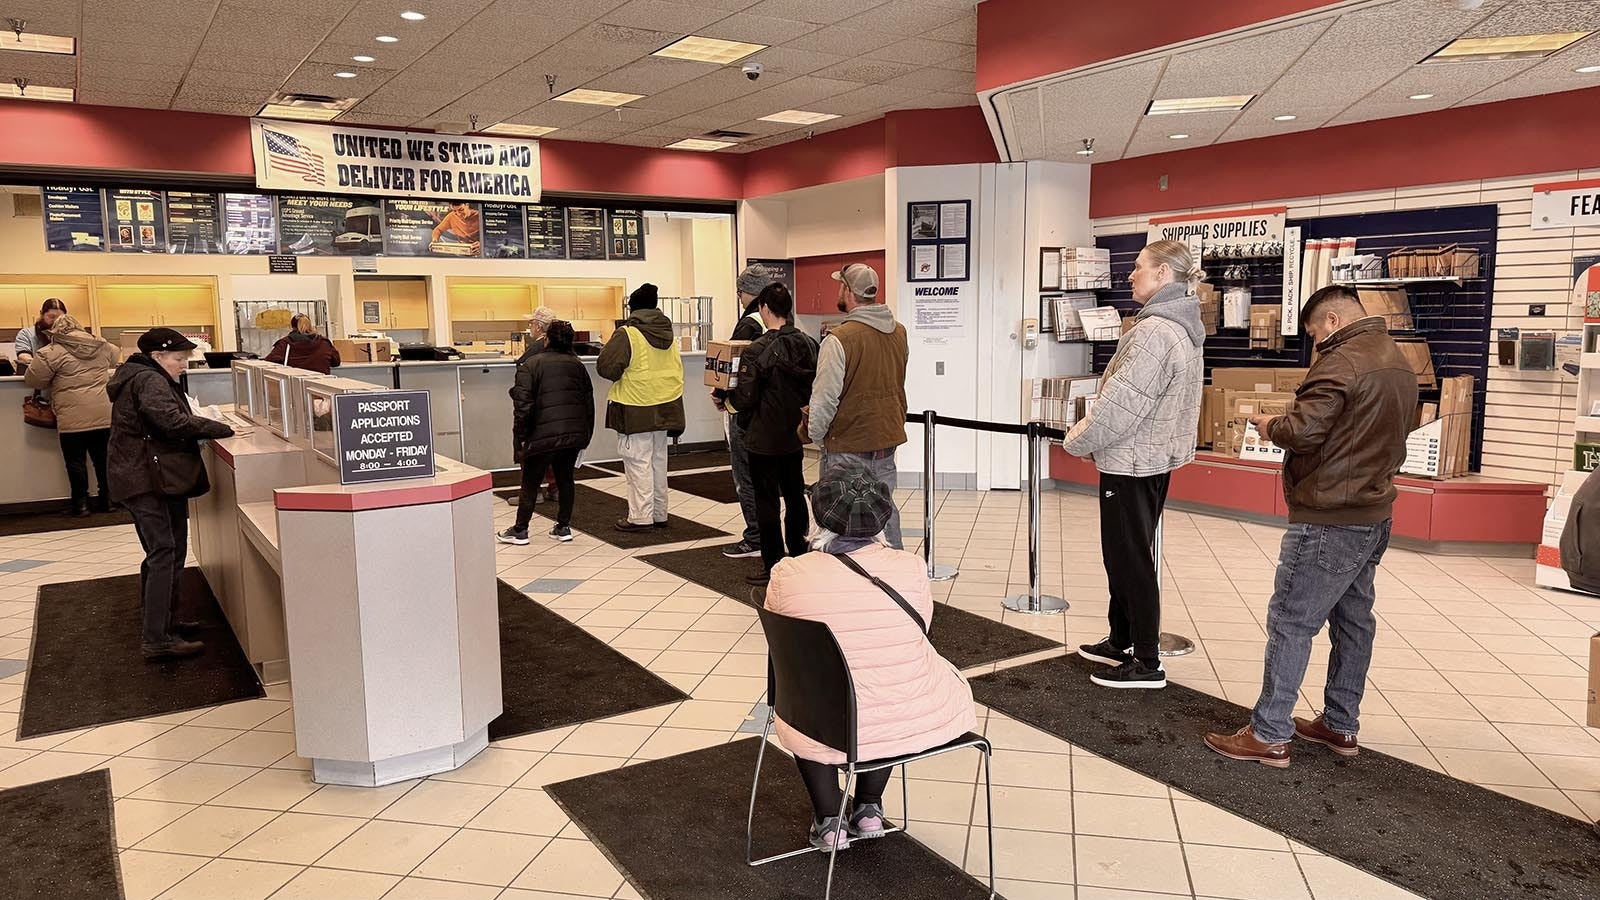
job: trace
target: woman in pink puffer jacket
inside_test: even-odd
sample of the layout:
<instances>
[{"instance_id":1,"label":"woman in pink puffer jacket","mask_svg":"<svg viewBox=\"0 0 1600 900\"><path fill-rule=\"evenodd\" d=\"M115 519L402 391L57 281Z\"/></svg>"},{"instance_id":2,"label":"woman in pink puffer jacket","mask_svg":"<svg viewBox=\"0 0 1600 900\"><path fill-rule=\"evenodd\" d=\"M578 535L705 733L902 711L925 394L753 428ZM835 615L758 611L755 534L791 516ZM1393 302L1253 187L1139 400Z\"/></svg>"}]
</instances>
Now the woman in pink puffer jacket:
<instances>
[{"instance_id":1,"label":"woman in pink puffer jacket","mask_svg":"<svg viewBox=\"0 0 1600 900\"><path fill-rule=\"evenodd\" d=\"M827 623L844 654L856 691L859 759L864 762L920 752L952 741L977 727L971 689L953 665L939 656L915 620L883 590L832 555L841 553L897 591L927 623L935 613L924 561L912 554L883 544L882 531L894 508L892 493L862 466L846 464L828 468L812 491L813 511L819 530L813 539L814 552L780 561L773 569L764 606L773 613ZM794 755L814 806L812 842L824 850L832 845L842 799L837 768L846 761L843 752L812 740L779 720L775 723L779 741ZM886 829L881 800L892 770L886 769L858 776L846 840L881 837Z\"/></svg>"}]
</instances>

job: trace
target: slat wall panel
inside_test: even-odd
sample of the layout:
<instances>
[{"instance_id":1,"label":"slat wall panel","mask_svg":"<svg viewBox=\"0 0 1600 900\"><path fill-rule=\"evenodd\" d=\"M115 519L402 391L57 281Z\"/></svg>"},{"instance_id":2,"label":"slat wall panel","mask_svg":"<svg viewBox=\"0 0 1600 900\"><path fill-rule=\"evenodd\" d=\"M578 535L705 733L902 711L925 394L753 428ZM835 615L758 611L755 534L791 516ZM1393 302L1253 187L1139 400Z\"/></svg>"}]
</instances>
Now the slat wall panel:
<instances>
[{"instance_id":1,"label":"slat wall panel","mask_svg":"<svg viewBox=\"0 0 1600 900\"><path fill-rule=\"evenodd\" d=\"M1265 198L1212 209L1234 209L1255 206L1288 206L1290 219L1311 219L1354 212L1406 211L1491 204L1498 208L1491 256L1494 277L1490 291L1490 331L1510 327L1568 333L1582 330L1582 309L1571 302L1571 270L1574 257L1600 253L1600 229L1531 229L1531 190L1534 184L1598 178L1600 170L1581 170L1461 183L1411 186L1388 191L1291 198ZM1487 348L1488 377L1482 405L1481 473L1489 476L1555 484L1570 467L1576 409L1576 380L1562 372L1526 372L1496 364L1492 345ZM1093 224L1098 246L1112 246L1114 276L1125 279L1151 217L1207 212L1204 208L1186 208L1096 220ZM1124 281L1117 290L1104 295L1118 305L1132 306ZM1095 348L1096 371L1102 369L1111 349ZM1545 317L1529 316L1530 305L1546 305ZM1118 256L1126 256L1124 268L1117 269Z\"/></svg>"}]
</instances>

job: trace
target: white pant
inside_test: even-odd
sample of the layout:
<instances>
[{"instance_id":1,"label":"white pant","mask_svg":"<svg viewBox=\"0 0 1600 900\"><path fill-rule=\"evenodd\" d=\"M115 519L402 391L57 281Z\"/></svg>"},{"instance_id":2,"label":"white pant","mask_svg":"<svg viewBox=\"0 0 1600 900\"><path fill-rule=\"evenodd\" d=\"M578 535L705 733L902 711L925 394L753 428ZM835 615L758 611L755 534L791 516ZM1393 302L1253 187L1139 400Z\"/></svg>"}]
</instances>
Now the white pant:
<instances>
[{"instance_id":1,"label":"white pant","mask_svg":"<svg viewBox=\"0 0 1600 900\"><path fill-rule=\"evenodd\" d=\"M629 521L634 524L643 525L668 521L668 435L666 431L618 435L618 448L623 460L628 491Z\"/></svg>"}]
</instances>

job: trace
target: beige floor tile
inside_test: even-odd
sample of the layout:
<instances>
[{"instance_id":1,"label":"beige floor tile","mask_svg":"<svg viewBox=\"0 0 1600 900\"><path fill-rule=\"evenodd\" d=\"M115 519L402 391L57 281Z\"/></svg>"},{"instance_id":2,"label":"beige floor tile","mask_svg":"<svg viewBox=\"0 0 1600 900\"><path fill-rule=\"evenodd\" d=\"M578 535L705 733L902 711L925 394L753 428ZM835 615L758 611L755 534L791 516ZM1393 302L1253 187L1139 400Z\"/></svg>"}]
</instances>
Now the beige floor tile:
<instances>
[{"instance_id":1,"label":"beige floor tile","mask_svg":"<svg viewBox=\"0 0 1600 900\"><path fill-rule=\"evenodd\" d=\"M1174 897L1186 898L1191 896L1186 892L1179 894L1168 894L1145 891L1136 892L1105 888L1086 886L1078 886L1076 896L1077 900L1162 900ZM1055 898L1061 898L1065 895L1057 894Z\"/></svg>"},{"instance_id":2,"label":"beige floor tile","mask_svg":"<svg viewBox=\"0 0 1600 900\"><path fill-rule=\"evenodd\" d=\"M297 874L301 867L267 863L217 859L208 863L160 896L160 900L265 900Z\"/></svg>"},{"instance_id":3,"label":"beige floor tile","mask_svg":"<svg viewBox=\"0 0 1600 900\"><path fill-rule=\"evenodd\" d=\"M1162 841L1177 841L1179 836L1172 800L1165 798L1127 796L1112 798L1097 794L1082 793L1076 795L1073 810L1074 829L1078 834Z\"/></svg>"},{"instance_id":4,"label":"beige floor tile","mask_svg":"<svg viewBox=\"0 0 1600 900\"><path fill-rule=\"evenodd\" d=\"M508 749L541 752L550 752L576 730L575 726L537 732L492 742L492 746Z\"/></svg>"},{"instance_id":5,"label":"beige floor tile","mask_svg":"<svg viewBox=\"0 0 1600 900\"><path fill-rule=\"evenodd\" d=\"M1182 848L1179 844L1084 836L1078 836L1075 842L1077 884L1126 890L1177 893L1187 893L1189 885Z\"/></svg>"},{"instance_id":6,"label":"beige floor tile","mask_svg":"<svg viewBox=\"0 0 1600 900\"><path fill-rule=\"evenodd\" d=\"M1038 753L995 750L991 760L991 778L994 784L1055 790L1071 790L1071 756L1054 753Z\"/></svg>"},{"instance_id":7,"label":"beige floor tile","mask_svg":"<svg viewBox=\"0 0 1600 900\"><path fill-rule=\"evenodd\" d=\"M456 883L412 877L403 879L388 893L383 896L383 900L495 900L509 896L496 886ZM564 900L578 900L578 898L564 898Z\"/></svg>"},{"instance_id":8,"label":"beige floor tile","mask_svg":"<svg viewBox=\"0 0 1600 900\"><path fill-rule=\"evenodd\" d=\"M320 787L311 780L309 772L293 770L263 769L210 801L216 805L247 807L276 810L290 809L317 791Z\"/></svg>"},{"instance_id":9,"label":"beige floor tile","mask_svg":"<svg viewBox=\"0 0 1600 900\"><path fill-rule=\"evenodd\" d=\"M1181 839L1188 843L1208 844L1232 847L1268 850L1288 850L1288 842L1281 835L1234 814L1202 801L1177 799L1174 803Z\"/></svg>"},{"instance_id":10,"label":"beige floor tile","mask_svg":"<svg viewBox=\"0 0 1600 900\"><path fill-rule=\"evenodd\" d=\"M294 811L298 812L371 818L416 786L421 781L406 781L374 788L333 785L325 785L293 807Z\"/></svg>"},{"instance_id":11,"label":"beige floor tile","mask_svg":"<svg viewBox=\"0 0 1600 900\"><path fill-rule=\"evenodd\" d=\"M569 894L511 888L499 894L497 900L606 900L606 898Z\"/></svg>"},{"instance_id":12,"label":"beige floor tile","mask_svg":"<svg viewBox=\"0 0 1600 900\"><path fill-rule=\"evenodd\" d=\"M1600 783L1600 765L1593 758L1581 757L1541 755L1529 754L1528 758L1551 783L1566 791L1593 791ZM1545 782L1526 786L1544 787ZM1531 782L1537 778L1530 777Z\"/></svg>"},{"instance_id":13,"label":"beige floor tile","mask_svg":"<svg viewBox=\"0 0 1600 900\"><path fill-rule=\"evenodd\" d=\"M1554 704L1541 698L1476 696L1470 694L1467 699L1490 722L1549 725L1566 725L1570 720Z\"/></svg>"},{"instance_id":14,"label":"beige floor tile","mask_svg":"<svg viewBox=\"0 0 1600 900\"><path fill-rule=\"evenodd\" d=\"M1074 879L1073 837L1064 833L1025 831L997 827L994 832L997 873L1023 880L1070 884ZM977 877L986 877L989 870L987 855L987 829L975 827L969 830L966 869Z\"/></svg>"},{"instance_id":15,"label":"beige floor tile","mask_svg":"<svg viewBox=\"0 0 1600 900\"><path fill-rule=\"evenodd\" d=\"M627 759L655 732L653 727L607 723L586 723L578 728L555 748L558 753L571 756L611 757Z\"/></svg>"},{"instance_id":16,"label":"beige floor tile","mask_svg":"<svg viewBox=\"0 0 1600 900\"><path fill-rule=\"evenodd\" d=\"M679 705L666 720L665 726L697 729L735 731L748 720L752 704L734 701L689 700Z\"/></svg>"},{"instance_id":17,"label":"beige floor tile","mask_svg":"<svg viewBox=\"0 0 1600 900\"><path fill-rule=\"evenodd\" d=\"M290 733L252 731L243 733L238 737L200 757L200 762L261 767L269 766L295 751L295 737Z\"/></svg>"},{"instance_id":18,"label":"beige floor tile","mask_svg":"<svg viewBox=\"0 0 1600 900\"><path fill-rule=\"evenodd\" d=\"M118 855L126 900L152 900L162 893L206 864L206 858L135 850L126 850ZM121 825L120 818L117 825L120 831Z\"/></svg>"},{"instance_id":19,"label":"beige floor tile","mask_svg":"<svg viewBox=\"0 0 1600 900\"><path fill-rule=\"evenodd\" d=\"M513 750L489 746L465 765L458 769L433 776L429 780L489 785L508 786L514 783L546 755L541 752Z\"/></svg>"},{"instance_id":20,"label":"beige floor tile","mask_svg":"<svg viewBox=\"0 0 1600 900\"><path fill-rule=\"evenodd\" d=\"M520 788L542 788L549 784L587 776L619 767L624 761L616 758L593 756L577 756L560 753L551 753L514 785Z\"/></svg>"},{"instance_id":21,"label":"beige floor tile","mask_svg":"<svg viewBox=\"0 0 1600 900\"><path fill-rule=\"evenodd\" d=\"M513 883L514 887L605 897L611 896L623 883L623 878L597 848L587 841L558 839L546 846Z\"/></svg>"},{"instance_id":22,"label":"beige floor tile","mask_svg":"<svg viewBox=\"0 0 1600 900\"><path fill-rule=\"evenodd\" d=\"M1485 721L1471 721L1414 717L1408 720L1410 731L1430 750L1451 749L1512 751L1516 748L1493 725Z\"/></svg>"},{"instance_id":23,"label":"beige floor tile","mask_svg":"<svg viewBox=\"0 0 1600 900\"><path fill-rule=\"evenodd\" d=\"M1600 759L1600 741L1594 737L1595 730L1575 726L1530 724L1499 724L1498 729L1517 749L1527 754L1591 757ZM1600 762L1596 762L1595 769L1600 775Z\"/></svg>"},{"instance_id":24,"label":"beige floor tile","mask_svg":"<svg viewBox=\"0 0 1600 900\"><path fill-rule=\"evenodd\" d=\"M198 763L188 763L180 768L150 783L132 794L134 798L190 803L205 803L255 774L257 770L252 768Z\"/></svg>"},{"instance_id":25,"label":"beige floor tile","mask_svg":"<svg viewBox=\"0 0 1600 900\"><path fill-rule=\"evenodd\" d=\"M551 837L557 836L569 821L568 817L544 791L513 788L499 796L467 824L468 828Z\"/></svg>"},{"instance_id":26,"label":"beige floor tile","mask_svg":"<svg viewBox=\"0 0 1600 900\"><path fill-rule=\"evenodd\" d=\"M193 805L158 801L122 798L114 800L115 831L118 846L122 848L133 847L143 840L181 818L197 807Z\"/></svg>"},{"instance_id":27,"label":"beige floor tile","mask_svg":"<svg viewBox=\"0 0 1600 900\"><path fill-rule=\"evenodd\" d=\"M1312 900L1293 853L1196 844L1184 846L1190 878L1196 894L1217 898L1235 898L1239 900L1261 900L1268 897L1278 900Z\"/></svg>"},{"instance_id":28,"label":"beige floor tile","mask_svg":"<svg viewBox=\"0 0 1600 900\"><path fill-rule=\"evenodd\" d=\"M1329 857L1300 855L1298 860L1305 879L1317 900L1416 900L1417 895L1389 883L1340 861Z\"/></svg>"},{"instance_id":29,"label":"beige floor tile","mask_svg":"<svg viewBox=\"0 0 1600 900\"><path fill-rule=\"evenodd\" d=\"M644 760L655 759L691 752L729 741L728 731L718 731L678 728L660 728L633 755L634 760Z\"/></svg>"},{"instance_id":30,"label":"beige floor tile","mask_svg":"<svg viewBox=\"0 0 1600 900\"><path fill-rule=\"evenodd\" d=\"M285 813L265 825L222 855L234 858L309 866L365 824L364 819L296 813Z\"/></svg>"},{"instance_id":31,"label":"beige floor tile","mask_svg":"<svg viewBox=\"0 0 1600 900\"><path fill-rule=\"evenodd\" d=\"M451 836L455 829L442 826L376 820L367 823L318 861L318 866L406 876Z\"/></svg>"},{"instance_id":32,"label":"beige floor tile","mask_svg":"<svg viewBox=\"0 0 1600 900\"><path fill-rule=\"evenodd\" d=\"M1063 741L1038 729L1007 718L992 716L985 727L984 733L996 750L1005 750L1050 753L1060 753L1068 750L1068 745Z\"/></svg>"},{"instance_id":33,"label":"beige floor tile","mask_svg":"<svg viewBox=\"0 0 1600 900\"><path fill-rule=\"evenodd\" d=\"M123 756L108 760L103 766L111 773L113 797L126 797L159 778L182 767L184 763L179 761L144 759Z\"/></svg>"},{"instance_id":34,"label":"beige floor tile","mask_svg":"<svg viewBox=\"0 0 1600 900\"><path fill-rule=\"evenodd\" d=\"M243 810L203 806L194 809L139 843L136 849L214 857L218 856L271 821L276 814L262 810Z\"/></svg>"},{"instance_id":35,"label":"beige floor tile","mask_svg":"<svg viewBox=\"0 0 1600 900\"><path fill-rule=\"evenodd\" d=\"M118 755L156 738L171 729L169 725L137 721L97 727L53 748L60 751L108 755Z\"/></svg>"},{"instance_id":36,"label":"beige floor tile","mask_svg":"<svg viewBox=\"0 0 1600 900\"><path fill-rule=\"evenodd\" d=\"M550 838L520 834L463 829L455 834L413 871L416 876L443 880L508 886L549 842Z\"/></svg>"},{"instance_id":37,"label":"beige floor tile","mask_svg":"<svg viewBox=\"0 0 1600 900\"><path fill-rule=\"evenodd\" d=\"M1536 788L1496 785L1491 787L1492 790L1534 805L1542 806L1553 811L1576 818L1588 818L1578 806L1561 790L1554 788Z\"/></svg>"},{"instance_id":38,"label":"beige floor tile","mask_svg":"<svg viewBox=\"0 0 1600 900\"><path fill-rule=\"evenodd\" d=\"M400 880L397 876L327 869L310 868L304 870L276 893L271 896L273 900L369 900L381 900Z\"/></svg>"},{"instance_id":39,"label":"beige floor tile","mask_svg":"<svg viewBox=\"0 0 1600 900\"><path fill-rule=\"evenodd\" d=\"M1432 751L1448 775L1479 784L1500 784L1529 787L1550 787L1550 782L1522 753L1489 751L1440 749Z\"/></svg>"},{"instance_id":40,"label":"beige floor tile","mask_svg":"<svg viewBox=\"0 0 1600 900\"><path fill-rule=\"evenodd\" d=\"M923 780L913 778L906 783L905 802L909 803L910 812L909 819L912 823L937 823L966 825L974 821L974 801L981 803L972 784ZM885 791L885 810L892 817L907 818L903 804L900 777L894 776ZM1002 824L1009 824L1001 817Z\"/></svg>"},{"instance_id":41,"label":"beige floor tile","mask_svg":"<svg viewBox=\"0 0 1600 900\"><path fill-rule=\"evenodd\" d=\"M1082 792L1165 798L1169 796L1167 787L1159 782L1133 772L1108 760L1088 755L1082 752L1074 752L1071 758L1074 791Z\"/></svg>"},{"instance_id":42,"label":"beige floor tile","mask_svg":"<svg viewBox=\"0 0 1600 900\"><path fill-rule=\"evenodd\" d=\"M253 729L290 708L287 702L274 700L258 699L226 704L213 708L187 723L194 726L239 729Z\"/></svg>"},{"instance_id":43,"label":"beige floor tile","mask_svg":"<svg viewBox=\"0 0 1600 900\"><path fill-rule=\"evenodd\" d=\"M495 785L458 784L447 782L424 781L377 815L379 819L458 827L463 826L505 790Z\"/></svg>"},{"instance_id":44,"label":"beige floor tile","mask_svg":"<svg viewBox=\"0 0 1600 900\"><path fill-rule=\"evenodd\" d=\"M109 757L93 754L69 753L52 750L46 750L33 755L0 771L0 788L7 788L74 775L103 766Z\"/></svg>"}]
</instances>

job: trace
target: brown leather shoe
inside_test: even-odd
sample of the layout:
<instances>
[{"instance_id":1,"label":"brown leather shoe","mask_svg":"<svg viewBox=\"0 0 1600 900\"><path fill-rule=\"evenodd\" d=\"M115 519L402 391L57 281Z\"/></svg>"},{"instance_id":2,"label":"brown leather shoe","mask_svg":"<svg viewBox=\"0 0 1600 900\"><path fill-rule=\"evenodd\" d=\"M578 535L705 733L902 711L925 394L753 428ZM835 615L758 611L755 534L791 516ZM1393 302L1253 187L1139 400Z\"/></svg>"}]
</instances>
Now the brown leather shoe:
<instances>
[{"instance_id":1,"label":"brown leather shoe","mask_svg":"<svg viewBox=\"0 0 1600 900\"><path fill-rule=\"evenodd\" d=\"M1309 721L1299 717L1294 718L1296 736L1302 739L1327 746L1341 756L1352 757L1358 755L1359 751L1357 736L1335 731L1326 725L1321 714L1314 719Z\"/></svg>"},{"instance_id":2,"label":"brown leather shoe","mask_svg":"<svg viewBox=\"0 0 1600 900\"><path fill-rule=\"evenodd\" d=\"M1287 768L1291 764L1288 742L1271 744L1263 742L1256 738L1250 725L1246 725L1233 734L1209 733L1205 735L1204 742L1210 749L1228 758L1241 761L1252 761L1276 768Z\"/></svg>"}]
</instances>

